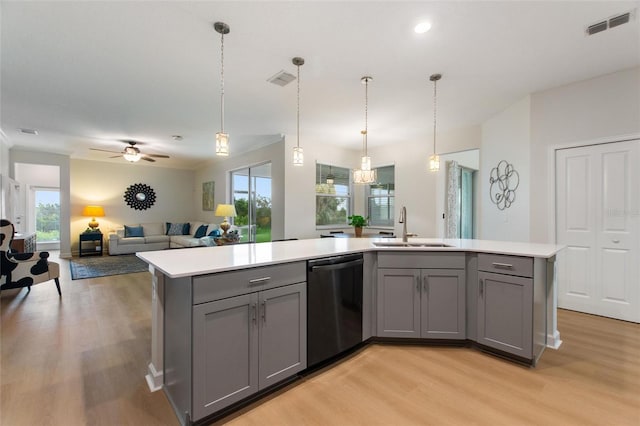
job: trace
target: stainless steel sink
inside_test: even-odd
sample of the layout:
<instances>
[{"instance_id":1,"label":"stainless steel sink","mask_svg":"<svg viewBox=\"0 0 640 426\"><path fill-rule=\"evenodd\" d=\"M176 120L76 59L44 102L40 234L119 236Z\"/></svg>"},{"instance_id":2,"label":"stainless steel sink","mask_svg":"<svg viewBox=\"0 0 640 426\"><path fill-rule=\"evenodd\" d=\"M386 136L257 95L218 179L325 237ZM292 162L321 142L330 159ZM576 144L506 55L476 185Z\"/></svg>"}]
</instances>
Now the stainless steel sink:
<instances>
[{"instance_id":1,"label":"stainless steel sink","mask_svg":"<svg viewBox=\"0 0 640 426\"><path fill-rule=\"evenodd\" d=\"M443 243L429 243L397 242L372 242L377 247L389 248L398 247L454 247Z\"/></svg>"}]
</instances>

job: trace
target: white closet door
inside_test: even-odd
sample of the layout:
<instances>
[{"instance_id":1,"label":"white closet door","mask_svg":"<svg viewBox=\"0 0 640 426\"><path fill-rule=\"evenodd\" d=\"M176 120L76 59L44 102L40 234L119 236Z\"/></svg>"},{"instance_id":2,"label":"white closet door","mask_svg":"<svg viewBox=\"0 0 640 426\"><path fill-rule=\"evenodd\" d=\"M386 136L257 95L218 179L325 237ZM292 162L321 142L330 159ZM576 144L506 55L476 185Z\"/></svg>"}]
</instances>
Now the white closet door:
<instances>
[{"instance_id":1,"label":"white closet door","mask_svg":"<svg viewBox=\"0 0 640 426\"><path fill-rule=\"evenodd\" d=\"M636 322L640 321L640 140L556 150L557 242L567 246L563 254L563 264L559 271L558 307Z\"/></svg>"}]
</instances>

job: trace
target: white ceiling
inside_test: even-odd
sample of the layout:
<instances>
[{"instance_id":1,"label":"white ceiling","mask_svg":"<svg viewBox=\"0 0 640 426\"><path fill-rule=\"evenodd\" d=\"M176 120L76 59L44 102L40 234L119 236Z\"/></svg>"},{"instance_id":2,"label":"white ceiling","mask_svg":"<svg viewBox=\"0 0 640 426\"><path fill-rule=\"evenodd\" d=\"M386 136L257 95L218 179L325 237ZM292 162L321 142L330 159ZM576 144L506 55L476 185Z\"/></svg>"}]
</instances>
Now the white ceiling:
<instances>
[{"instance_id":1,"label":"white ceiling","mask_svg":"<svg viewBox=\"0 0 640 426\"><path fill-rule=\"evenodd\" d=\"M299 55L307 61L301 70L301 143L327 143L360 149L360 131L364 126L364 89L359 80L364 75L374 76L369 88L369 145L374 146L413 140L431 140L433 113L433 86L428 75L438 72L444 75L438 86L438 130L445 130L479 124L527 94L640 65L640 27L637 12L632 22L586 38L585 26L640 7L640 2L594 1L452 1L428 2L374 1L286 1L200 1L44 2L1 1L1 127L13 147L68 154L73 158L108 160L109 154L90 151L89 147L120 151L124 146L118 139L142 140L142 152L168 154L171 160L159 159L156 165L188 168L213 157L213 135L220 130L220 35L211 28L214 21L225 21L232 29L225 39L225 129L231 136L233 154L277 141L280 134L296 135L296 82L281 88L265 81L280 70L297 73L290 59ZM431 20L432 30L422 36L412 32L416 22ZM20 134L18 128L37 129L39 136ZM178 143L170 137L177 134L185 138Z\"/></svg>"}]
</instances>

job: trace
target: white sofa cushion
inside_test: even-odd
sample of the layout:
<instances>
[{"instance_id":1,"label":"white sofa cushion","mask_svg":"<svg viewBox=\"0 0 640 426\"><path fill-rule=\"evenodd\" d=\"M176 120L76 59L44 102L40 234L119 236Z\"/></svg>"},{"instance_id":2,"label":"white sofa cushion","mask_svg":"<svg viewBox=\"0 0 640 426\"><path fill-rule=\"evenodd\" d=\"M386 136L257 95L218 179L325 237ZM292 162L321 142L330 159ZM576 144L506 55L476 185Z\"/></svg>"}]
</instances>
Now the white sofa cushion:
<instances>
[{"instance_id":1,"label":"white sofa cushion","mask_svg":"<svg viewBox=\"0 0 640 426\"><path fill-rule=\"evenodd\" d=\"M145 237L155 235L163 235L165 234L162 221L161 223L144 223L140 225L143 227L144 235Z\"/></svg>"},{"instance_id":2,"label":"white sofa cushion","mask_svg":"<svg viewBox=\"0 0 640 426\"><path fill-rule=\"evenodd\" d=\"M166 235L152 235L146 236L146 234L144 238L146 243L151 243L166 242L170 241L170 237Z\"/></svg>"},{"instance_id":3,"label":"white sofa cushion","mask_svg":"<svg viewBox=\"0 0 640 426\"><path fill-rule=\"evenodd\" d=\"M120 238L119 240L119 244L123 245L136 244L144 244L145 242L145 237L127 237L125 238Z\"/></svg>"}]
</instances>

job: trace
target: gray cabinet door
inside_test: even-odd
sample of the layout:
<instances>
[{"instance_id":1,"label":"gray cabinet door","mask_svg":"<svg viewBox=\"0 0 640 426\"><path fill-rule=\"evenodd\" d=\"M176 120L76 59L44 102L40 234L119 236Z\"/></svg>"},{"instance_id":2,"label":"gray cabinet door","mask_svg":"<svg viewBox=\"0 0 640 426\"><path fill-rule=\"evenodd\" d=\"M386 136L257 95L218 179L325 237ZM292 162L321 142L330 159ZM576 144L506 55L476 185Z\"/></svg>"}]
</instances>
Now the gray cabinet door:
<instances>
[{"instance_id":1,"label":"gray cabinet door","mask_svg":"<svg viewBox=\"0 0 640 426\"><path fill-rule=\"evenodd\" d=\"M465 270L439 269L426 269L421 271L422 280L421 317L421 337L436 339L466 339L466 323L465 308L466 304L465 281Z\"/></svg>"},{"instance_id":2,"label":"gray cabinet door","mask_svg":"<svg viewBox=\"0 0 640 426\"><path fill-rule=\"evenodd\" d=\"M196 420L219 410L258 391L258 328L257 307L258 297L257 293L253 293L198 305L193 307L193 415L192 419Z\"/></svg>"},{"instance_id":3,"label":"gray cabinet door","mask_svg":"<svg viewBox=\"0 0 640 426\"><path fill-rule=\"evenodd\" d=\"M479 272L478 317L478 331L477 342L481 344L523 357L528 359L532 359L533 293L533 279L485 272Z\"/></svg>"},{"instance_id":4,"label":"gray cabinet door","mask_svg":"<svg viewBox=\"0 0 640 426\"><path fill-rule=\"evenodd\" d=\"M378 268L377 294L377 332L379 337L407 337L420 338L420 312L421 308L420 297L420 269L392 269Z\"/></svg>"},{"instance_id":5,"label":"gray cabinet door","mask_svg":"<svg viewBox=\"0 0 640 426\"><path fill-rule=\"evenodd\" d=\"M278 382L306 368L306 350L307 346L306 337L307 321L306 282L259 292L260 347L259 362L259 388L262 389Z\"/></svg>"}]
</instances>

